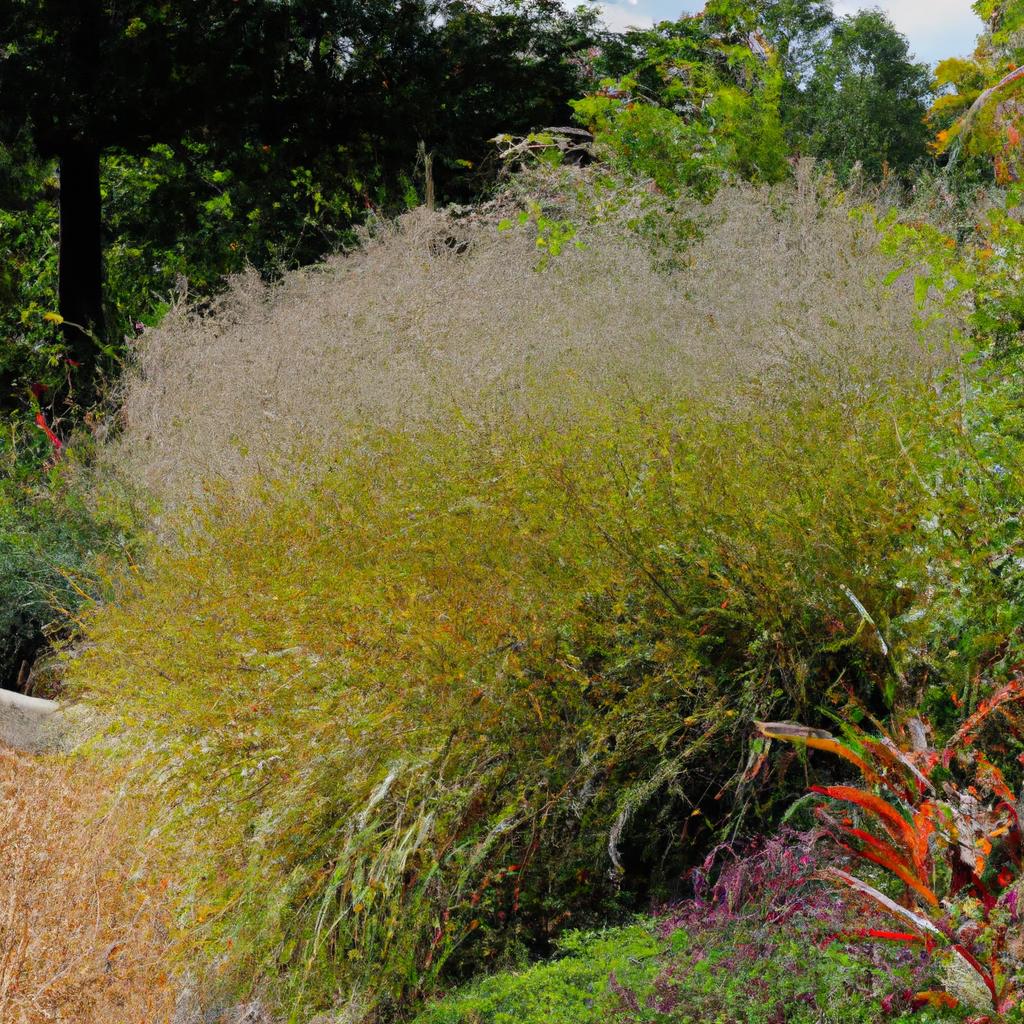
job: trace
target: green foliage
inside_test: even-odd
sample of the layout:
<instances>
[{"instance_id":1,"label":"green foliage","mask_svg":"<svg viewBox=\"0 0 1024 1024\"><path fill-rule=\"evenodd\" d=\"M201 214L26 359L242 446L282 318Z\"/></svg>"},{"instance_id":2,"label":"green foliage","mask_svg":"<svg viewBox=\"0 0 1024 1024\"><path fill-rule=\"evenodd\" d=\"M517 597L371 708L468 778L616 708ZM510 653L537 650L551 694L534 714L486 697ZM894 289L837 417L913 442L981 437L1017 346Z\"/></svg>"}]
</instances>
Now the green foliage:
<instances>
[{"instance_id":1,"label":"green foliage","mask_svg":"<svg viewBox=\"0 0 1024 1024\"><path fill-rule=\"evenodd\" d=\"M577 119L595 133L597 142L621 168L650 178L669 196L689 187L706 196L728 176L737 175L753 182L782 181L788 172L779 108L782 75L773 52L759 41L755 10L742 3L710 3L701 16L662 23L652 30L627 32L619 45L610 44L594 70L617 75L603 80L598 91L574 103Z\"/></svg>"},{"instance_id":2,"label":"green foliage","mask_svg":"<svg viewBox=\"0 0 1024 1024\"><path fill-rule=\"evenodd\" d=\"M827 47L815 63L814 70L796 110L791 129L803 152L830 161L844 179L858 162L872 179L889 172L905 176L927 156L928 133L923 120L930 89L928 67L911 61L907 41L881 11L864 11L837 22Z\"/></svg>"},{"instance_id":3,"label":"green foliage","mask_svg":"<svg viewBox=\"0 0 1024 1024\"><path fill-rule=\"evenodd\" d=\"M155 310L185 282L194 297L210 296L220 290L224 277L252 266L269 279L298 265L308 264L352 241L352 229L367 202L393 202L380 183L363 179L353 155L343 147L324 148L310 167L302 164L303 154L286 140L277 146L248 143L229 150L208 143L186 140L176 146L158 145L140 156L112 155L105 160L103 183L107 231L115 240L106 253L108 297L120 336L132 337L134 320L148 321Z\"/></svg>"},{"instance_id":4,"label":"green foliage","mask_svg":"<svg viewBox=\"0 0 1024 1024\"><path fill-rule=\"evenodd\" d=\"M784 104L783 119L788 122L791 106L799 102L801 89L806 85L822 52L827 46L836 21L831 0L762 0L759 9L763 28L768 42L776 49L784 77Z\"/></svg>"},{"instance_id":5,"label":"green foliage","mask_svg":"<svg viewBox=\"0 0 1024 1024\"><path fill-rule=\"evenodd\" d=\"M40 649L68 632L78 608L99 590L97 576L107 561L123 559L133 544L134 525L122 507L109 501L97 506L81 478L84 472L74 465L75 455L60 464L43 464L51 450L49 440L33 427L31 435L15 421L6 421L0 443L0 686L11 687L24 679Z\"/></svg>"},{"instance_id":6,"label":"green foliage","mask_svg":"<svg viewBox=\"0 0 1024 1024\"><path fill-rule=\"evenodd\" d=\"M493 975L432 1004L415 1019L415 1024L603 1024L612 1020L632 1024L705 1024L709 1021L742 1021L746 1024L823 1024L877 1024L879 1020L930 1022L960 1020L960 1014L929 1009L913 1012L908 997L890 998L892 990L908 989L918 979L914 961L844 946L823 936L820 946L809 940L815 926L794 917L776 924L748 912L710 929L656 929L645 923L588 935L572 933L559 940L560 957L524 970Z\"/></svg>"},{"instance_id":7,"label":"green foliage","mask_svg":"<svg viewBox=\"0 0 1024 1024\"><path fill-rule=\"evenodd\" d=\"M946 320L946 330L966 349L972 367L951 393L942 428L932 439L917 467L933 496L924 526L935 588L914 613L927 638L929 672L937 669L969 712L984 696L1003 684L1024 655L1023 575L1016 555L1020 532L1019 512L1024 479L1020 448L1024 425L1021 420L1020 347L1023 319L1019 261L1024 239L1012 192L1005 207L991 209L964 245L928 225L891 221L886 246L917 274L916 294ZM942 708L947 692L933 679L924 703Z\"/></svg>"},{"instance_id":8,"label":"green foliage","mask_svg":"<svg viewBox=\"0 0 1024 1024\"><path fill-rule=\"evenodd\" d=\"M496 974L428 1008L415 1019L415 1024L602 1024L615 1016L620 999L609 983L612 976L621 984L633 989L649 989L659 967L658 955L665 943L658 941L649 923L639 923L631 926L591 933L567 932L558 941L559 958L513 973Z\"/></svg>"},{"instance_id":9,"label":"green foliage","mask_svg":"<svg viewBox=\"0 0 1024 1024\"><path fill-rule=\"evenodd\" d=\"M598 95L573 102L577 118L594 133L599 145L606 147L614 165L629 173L653 180L660 190L671 196L677 195L684 186L690 188L700 195L710 195L722 181L723 167L708 151L712 144L711 132L700 122L688 123L669 109L646 104L623 104L621 99Z\"/></svg>"},{"instance_id":10,"label":"green foliage","mask_svg":"<svg viewBox=\"0 0 1024 1024\"><path fill-rule=\"evenodd\" d=\"M536 245L541 254L537 264L537 270L543 270L551 258L557 257L568 243L572 242L576 235L576 227L571 221L564 219L554 219L546 216L540 204L532 200L526 209L517 214L515 220L503 219L496 228L500 231L508 230L517 224L520 228L532 223L536 232ZM585 244L576 240L575 247L582 248Z\"/></svg>"},{"instance_id":11,"label":"green foliage","mask_svg":"<svg viewBox=\"0 0 1024 1024\"><path fill-rule=\"evenodd\" d=\"M31 399L28 390L30 383L41 382L52 388L61 381L63 345L53 324L46 321L43 315L56 309L57 243L58 225L54 194L56 185L50 163L35 161L19 147L5 148L0 145L0 177L7 185L0 195L0 362L0 409L10 409L15 392L19 404L27 404Z\"/></svg>"},{"instance_id":12,"label":"green foliage","mask_svg":"<svg viewBox=\"0 0 1024 1024\"><path fill-rule=\"evenodd\" d=\"M1006 43L1024 24L1024 10L1018 0L975 0L973 8L980 18L991 27L994 40L999 43Z\"/></svg>"},{"instance_id":13,"label":"green foliage","mask_svg":"<svg viewBox=\"0 0 1024 1024\"><path fill-rule=\"evenodd\" d=\"M867 11L836 21L829 5L806 0L789 0L761 4L711 3L700 15L610 40L593 68L601 87L575 105L578 119L592 129L620 166L649 177L671 195L688 186L706 194L725 176L738 175L750 181L779 181L787 174L786 156L793 152L829 161L844 181L856 163L874 180L891 171L904 177L927 157L927 130L923 122L930 85L927 67L911 62L907 42L880 11Z\"/></svg>"},{"instance_id":14,"label":"green foliage","mask_svg":"<svg viewBox=\"0 0 1024 1024\"><path fill-rule=\"evenodd\" d=\"M989 207L964 245L958 245L956 238L927 223L904 223L895 212L880 223L887 233L883 244L887 253L900 260L889 281L910 272L914 275L916 300L922 312L927 305L928 313L918 318L918 327L925 327L930 319L944 319L953 340L969 345L972 357L982 355L997 360L1019 355L1021 334L1024 323L1024 306L1019 269L1024 250L1024 228L1017 212L1022 198L1018 188L1007 193L1003 204ZM960 322L966 326L966 334L957 327Z\"/></svg>"}]
</instances>

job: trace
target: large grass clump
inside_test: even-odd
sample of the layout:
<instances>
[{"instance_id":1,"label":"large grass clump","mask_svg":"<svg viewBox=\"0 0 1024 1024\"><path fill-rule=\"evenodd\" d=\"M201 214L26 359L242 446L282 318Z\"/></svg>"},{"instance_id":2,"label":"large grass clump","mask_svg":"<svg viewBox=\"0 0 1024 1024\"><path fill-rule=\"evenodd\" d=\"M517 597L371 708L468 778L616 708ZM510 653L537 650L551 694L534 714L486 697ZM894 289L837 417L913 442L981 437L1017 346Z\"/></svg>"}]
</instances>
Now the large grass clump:
<instances>
[{"instance_id":1,"label":"large grass clump","mask_svg":"<svg viewBox=\"0 0 1024 1024\"><path fill-rule=\"evenodd\" d=\"M851 201L804 163L793 181L770 189L739 185L722 189L709 206L686 200L648 210L631 202L619 211L607 181L575 170L517 187L542 192L546 216L573 220L579 234L541 273L535 223L499 232L499 221L518 201L515 187L491 209L461 217L418 210L393 224L379 224L360 249L267 286L254 274L238 278L211 310L175 309L158 329L146 333L123 387L122 429L111 451L112 467L172 506L187 502L212 480L235 481L273 471L303 445L329 452L349 445L353 431L445 423L454 411L477 425L510 414L556 424L576 411L571 380L590 394L626 388L643 399L659 394L733 407L752 385L758 394L783 393L797 377L827 380L851 392L868 380L918 378L948 361L932 336L922 345L910 329L915 311L912 281L883 285L894 264L881 254L871 218L851 217ZM637 225L651 222L657 239Z\"/></svg>"},{"instance_id":2,"label":"large grass clump","mask_svg":"<svg viewBox=\"0 0 1024 1024\"><path fill-rule=\"evenodd\" d=\"M431 989L440 970L497 960L516 945L537 950L567 922L599 919L652 896L669 896L695 839L739 813L758 820L757 801L733 799L754 717L810 716L838 679L870 701L889 669L875 634L846 594L855 594L883 630L894 629L926 576L917 548L901 541L919 515L924 493L909 467L927 391L879 387L850 401L805 394L726 417L709 406L623 403L581 407L559 430L509 423L497 434L454 423L446 430L370 434L299 482L257 480L243 493L225 486L177 543L124 581L120 600L85 618L87 646L70 671L83 696L116 716L124 735L114 748L154 807L153 834L178 860L184 932L208 955L225 956L241 978L264 980L281 999L322 1006L341 996L363 1013Z\"/></svg>"},{"instance_id":3,"label":"large grass clump","mask_svg":"<svg viewBox=\"0 0 1024 1024\"><path fill-rule=\"evenodd\" d=\"M153 842L172 858L182 942L217 969L218 984L256 988L295 1013L334 1006L353 1019L386 1019L452 979L545 950L562 930L611 921L676 892L687 864L721 833L764 825L806 777L793 759L761 764L750 742L754 718L819 717L823 706L854 699L879 709L902 674L894 660L919 642L932 568L918 528L931 512L935 490L923 474L944 400L940 374L949 357L913 331L913 288L883 289L888 264L867 219L853 219L845 201L803 167L794 182L775 189L725 188L709 208L674 209L675 227L656 240L620 221L581 223L580 242L537 272L537 245L529 228L500 232L490 214L461 219L421 212L377 233L362 250L269 288L244 278L214 310L176 313L145 341L126 386L123 423L106 457L163 506L153 559L119 579L117 600L83 617L84 646L68 672L77 692L111 718L110 754L150 807ZM697 240L666 255L664 239L695 234ZM589 186L574 179L570 212Z\"/></svg>"}]
</instances>

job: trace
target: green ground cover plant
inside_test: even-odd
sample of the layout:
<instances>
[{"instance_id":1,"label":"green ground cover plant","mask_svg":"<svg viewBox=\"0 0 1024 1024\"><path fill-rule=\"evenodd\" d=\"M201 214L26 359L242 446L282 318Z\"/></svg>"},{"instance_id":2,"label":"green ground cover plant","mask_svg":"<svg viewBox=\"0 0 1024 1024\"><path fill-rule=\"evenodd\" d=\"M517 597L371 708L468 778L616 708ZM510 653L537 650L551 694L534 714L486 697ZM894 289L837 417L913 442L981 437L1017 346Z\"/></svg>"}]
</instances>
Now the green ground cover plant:
<instances>
[{"instance_id":1,"label":"green ground cover plant","mask_svg":"<svg viewBox=\"0 0 1024 1024\"><path fill-rule=\"evenodd\" d=\"M657 957L663 947L650 922L593 932L568 932L557 942L558 956L552 961L489 977L469 989L434 1005L416 1017L417 1024L513 1024L590 1024L611 1019L619 1000L610 985L613 974L619 985L648 989L657 970Z\"/></svg>"},{"instance_id":2,"label":"green ground cover plant","mask_svg":"<svg viewBox=\"0 0 1024 1024\"><path fill-rule=\"evenodd\" d=\"M933 1007L914 995L921 986L932 983L937 971L925 955L895 948L878 922L855 906L838 900L816 876L828 861L820 852L821 832L799 834L785 829L778 837L743 850L731 845L715 850L692 875L693 895L651 919L597 933L571 933L559 941L558 956L545 963L493 975L435 1002L416 1018L416 1024L587 1024L608 1021L658 1024L704 1024L709 1021L752 1024L903 1021L957 1021L963 1016L947 1007Z\"/></svg>"}]
</instances>

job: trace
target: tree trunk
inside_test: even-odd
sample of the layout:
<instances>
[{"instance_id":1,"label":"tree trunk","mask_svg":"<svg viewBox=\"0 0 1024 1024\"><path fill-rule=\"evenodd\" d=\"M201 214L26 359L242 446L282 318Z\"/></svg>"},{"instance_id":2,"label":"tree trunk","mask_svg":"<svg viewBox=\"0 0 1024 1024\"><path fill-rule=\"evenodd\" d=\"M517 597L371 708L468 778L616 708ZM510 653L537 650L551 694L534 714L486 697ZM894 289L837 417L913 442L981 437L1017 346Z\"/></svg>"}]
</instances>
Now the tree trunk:
<instances>
[{"instance_id":1,"label":"tree trunk","mask_svg":"<svg viewBox=\"0 0 1024 1024\"><path fill-rule=\"evenodd\" d=\"M84 143L69 143L60 152L60 189L59 312L65 322L63 329L70 357L77 365L73 378L78 385L77 401L87 403L95 376L98 347L92 336L102 338L104 329L103 306L103 273L101 232L100 147Z\"/></svg>"}]
</instances>

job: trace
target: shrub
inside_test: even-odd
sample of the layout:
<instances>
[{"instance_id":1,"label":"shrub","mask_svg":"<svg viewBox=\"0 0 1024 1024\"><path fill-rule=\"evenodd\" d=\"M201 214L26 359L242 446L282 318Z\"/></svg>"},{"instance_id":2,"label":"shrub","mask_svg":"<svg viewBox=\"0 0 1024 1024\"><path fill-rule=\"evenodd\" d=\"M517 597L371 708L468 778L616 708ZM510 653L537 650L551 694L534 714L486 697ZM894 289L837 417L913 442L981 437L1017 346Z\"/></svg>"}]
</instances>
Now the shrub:
<instances>
[{"instance_id":1,"label":"shrub","mask_svg":"<svg viewBox=\"0 0 1024 1024\"><path fill-rule=\"evenodd\" d=\"M904 887L902 903L864 879L833 868L833 878L876 904L897 919L900 939L943 956L947 964L946 985L958 1000L1001 1017L1019 1004L1020 950L1013 937L1019 926L1018 910L1021 834L1016 800L1001 771L974 742L996 713L1018 747L1024 740L1017 704L1024 698L1024 682L1017 680L984 701L940 750L928 746L925 723L915 719L897 736L870 737L855 727L849 726L847 743L838 742L827 733L784 724L760 723L761 734L831 751L858 766L865 785L815 787L816 791L844 807L843 819L821 814L843 846L888 873ZM1005 754L1005 741L996 747Z\"/></svg>"},{"instance_id":2,"label":"shrub","mask_svg":"<svg viewBox=\"0 0 1024 1024\"><path fill-rule=\"evenodd\" d=\"M76 612L84 601L98 592L96 575L105 560L124 558L135 543L135 522L126 503L109 501L90 493L87 468L82 462L89 445L80 443L71 455L55 462L44 458L53 451L44 434L33 426L32 433L12 420L5 438L0 439L0 462L4 468L0 484L0 686L10 688L25 684L37 654L57 638L66 635Z\"/></svg>"}]
</instances>

